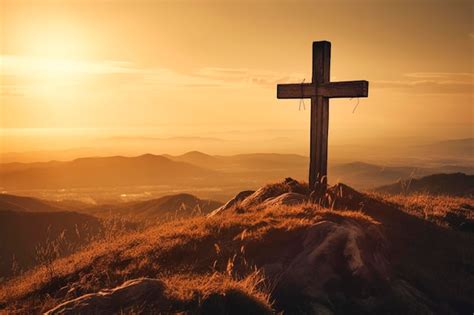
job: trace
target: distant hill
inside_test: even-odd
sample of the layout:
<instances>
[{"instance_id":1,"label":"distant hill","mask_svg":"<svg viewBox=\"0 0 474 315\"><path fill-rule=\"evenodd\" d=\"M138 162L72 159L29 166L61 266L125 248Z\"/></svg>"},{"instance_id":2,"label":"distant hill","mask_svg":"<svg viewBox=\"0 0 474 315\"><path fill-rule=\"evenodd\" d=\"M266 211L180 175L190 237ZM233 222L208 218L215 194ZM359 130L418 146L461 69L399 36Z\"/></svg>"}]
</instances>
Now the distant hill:
<instances>
[{"instance_id":1,"label":"distant hill","mask_svg":"<svg viewBox=\"0 0 474 315\"><path fill-rule=\"evenodd\" d=\"M407 177L417 169L412 167L402 167L384 166L361 162L352 162L343 164L335 165L330 169L331 179L350 184L357 187L368 188L384 183L388 183Z\"/></svg>"},{"instance_id":2,"label":"distant hill","mask_svg":"<svg viewBox=\"0 0 474 315\"><path fill-rule=\"evenodd\" d=\"M2 165L0 174L1 180L0 185L7 189L34 188L93 187L131 185L152 185L165 184L188 183L214 175L214 171L201 168L197 166L182 162L173 161L165 157L147 154L135 157L121 157L123 156L82 158L67 162L52 162L27 164L11 163Z\"/></svg>"},{"instance_id":3,"label":"distant hill","mask_svg":"<svg viewBox=\"0 0 474 315\"><path fill-rule=\"evenodd\" d=\"M25 270L37 264L37 252L38 246L46 248L48 242L56 242L64 230L64 245L58 244L58 253L65 254L69 253L76 247L83 243L88 242L90 238L98 234L102 228L99 219L89 215L72 212L31 212L0 210L0 279L8 276L12 274L12 268L13 260L15 260L20 270Z\"/></svg>"},{"instance_id":4,"label":"distant hill","mask_svg":"<svg viewBox=\"0 0 474 315\"><path fill-rule=\"evenodd\" d=\"M461 172L470 174L474 174L474 168L455 165L445 165L437 167L424 167L402 166L386 166L360 162L354 162L350 163L340 164L335 165L330 168L330 180L347 183L355 187L363 189L371 189L378 186L390 184L397 181L417 177L440 173L448 173Z\"/></svg>"},{"instance_id":5,"label":"distant hill","mask_svg":"<svg viewBox=\"0 0 474 315\"><path fill-rule=\"evenodd\" d=\"M170 160L189 163L198 166L206 168L215 168L221 164L224 160L224 158L219 156L213 156L197 151L192 151L181 155L176 156L170 155L162 155L165 157L170 159Z\"/></svg>"},{"instance_id":6,"label":"distant hill","mask_svg":"<svg viewBox=\"0 0 474 315\"><path fill-rule=\"evenodd\" d=\"M376 188L375 191L380 192L394 194L409 194L418 193L438 195L465 196L470 196L474 195L474 175L467 175L463 173L453 173L451 174L437 174L431 175L417 179L412 179L402 180L390 185L387 185Z\"/></svg>"},{"instance_id":7,"label":"distant hill","mask_svg":"<svg viewBox=\"0 0 474 315\"><path fill-rule=\"evenodd\" d=\"M136 219L156 219L179 218L208 214L213 210L221 206L223 204L217 201L200 199L193 195L183 193L180 194L164 196L160 198L136 202L129 202L124 204L104 205L89 208L85 210L89 213L97 215L118 214L132 217Z\"/></svg>"},{"instance_id":8,"label":"distant hill","mask_svg":"<svg viewBox=\"0 0 474 315\"><path fill-rule=\"evenodd\" d=\"M47 201L42 200L37 198L19 196L7 194L0 194L0 211L13 211L36 212L53 212L62 211L66 210L51 204Z\"/></svg>"}]
</instances>

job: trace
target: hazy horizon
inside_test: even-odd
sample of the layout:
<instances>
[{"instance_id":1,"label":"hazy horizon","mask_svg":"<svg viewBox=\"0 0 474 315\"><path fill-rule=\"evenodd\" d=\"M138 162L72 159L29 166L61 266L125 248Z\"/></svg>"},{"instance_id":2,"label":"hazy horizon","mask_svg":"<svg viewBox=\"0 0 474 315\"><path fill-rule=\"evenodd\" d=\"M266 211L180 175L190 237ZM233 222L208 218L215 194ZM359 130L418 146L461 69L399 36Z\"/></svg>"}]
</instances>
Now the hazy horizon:
<instances>
[{"instance_id":1,"label":"hazy horizon","mask_svg":"<svg viewBox=\"0 0 474 315\"><path fill-rule=\"evenodd\" d=\"M52 146L46 147L38 146L28 150L22 150L0 153L0 163L23 162L41 162L55 160L66 161L84 157L127 156L137 156L145 154L160 155L164 154L179 155L194 151L201 152L210 155L228 156L242 154L266 153L271 154L294 154L309 157L308 137L303 130L294 130L286 137L276 135L272 138L265 138L265 136L255 136L251 141L242 137L230 139L213 137L186 136L176 137L129 136L105 136L93 140L87 137L80 140L81 146ZM421 146L431 145L446 141L472 140L472 138L450 139L420 139L407 137L386 139L387 143L381 143L373 139L359 139L355 141L348 140L330 144L330 158L338 162L359 161L384 163L416 157L412 151ZM43 140L49 138L43 135Z\"/></svg>"},{"instance_id":2,"label":"hazy horizon","mask_svg":"<svg viewBox=\"0 0 474 315\"><path fill-rule=\"evenodd\" d=\"M334 146L398 143L402 139L417 143L473 137L472 120L473 73L472 58L474 41L470 1L417 1L408 12L402 1L367 2L360 5L350 1L318 2L301 1L296 7L289 1L281 1L269 6L264 3L227 1L220 3L206 1L195 3L141 1L112 3L107 1L17 1L1 0L1 22L0 153L71 149L89 147L104 148L104 153L152 152L177 154L196 149L213 154L228 154L254 152L280 152L308 154L309 101L305 110L298 106L299 100L276 100L276 84L309 81L311 69L311 43L315 40L330 40L332 44L331 79L335 81L350 80L369 80L369 98L331 100L329 142ZM181 139L157 149L151 138ZM206 139L192 144L181 141L184 136ZM324 12L338 12L337 20ZM349 33L355 26L359 31Z\"/></svg>"}]
</instances>

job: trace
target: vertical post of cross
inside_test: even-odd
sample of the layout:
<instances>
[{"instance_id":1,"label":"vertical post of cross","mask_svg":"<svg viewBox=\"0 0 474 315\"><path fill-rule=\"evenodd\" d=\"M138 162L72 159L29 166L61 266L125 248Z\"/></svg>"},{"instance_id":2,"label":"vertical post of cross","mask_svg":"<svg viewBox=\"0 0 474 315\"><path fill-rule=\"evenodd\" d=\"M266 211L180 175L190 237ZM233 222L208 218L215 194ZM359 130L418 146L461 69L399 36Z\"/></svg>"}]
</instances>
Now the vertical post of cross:
<instances>
[{"instance_id":1,"label":"vertical post of cross","mask_svg":"<svg viewBox=\"0 0 474 315\"><path fill-rule=\"evenodd\" d=\"M327 171L328 139L329 106L328 98L321 95L311 96L311 116L310 139L310 168L309 181L310 189L319 192L323 192L327 186ZM317 41L313 43L313 56L312 79L313 84L318 85L326 83L330 81L330 56L331 44L327 41Z\"/></svg>"}]
</instances>

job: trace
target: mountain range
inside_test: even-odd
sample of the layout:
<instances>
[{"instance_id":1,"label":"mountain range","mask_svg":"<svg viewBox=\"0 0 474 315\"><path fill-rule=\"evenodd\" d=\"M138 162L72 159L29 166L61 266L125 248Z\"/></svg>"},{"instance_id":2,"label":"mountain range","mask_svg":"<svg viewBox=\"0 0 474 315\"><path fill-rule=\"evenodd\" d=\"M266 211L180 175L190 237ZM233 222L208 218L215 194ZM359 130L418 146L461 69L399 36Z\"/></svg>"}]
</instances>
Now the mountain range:
<instances>
[{"instance_id":1,"label":"mountain range","mask_svg":"<svg viewBox=\"0 0 474 315\"><path fill-rule=\"evenodd\" d=\"M2 165L0 173L2 186L7 189L42 188L85 187L116 186L139 184L143 185L178 184L190 180L204 178L214 175L213 170L207 170L191 164L171 160L162 156L148 154L135 157L125 157L119 156L82 158L66 162L53 161L42 163L10 163Z\"/></svg>"},{"instance_id":2,"label":"mountain range","mask_svg":"<svg viewBox=\"0 0 474 315\"><path fill-rule=\"evenodd\" d=\"M225 200L240 190L258 187L266 182L288 177L304 180L307 176L308 157L292 154L245 154L229 156L210 155L196 151L177 156L147 154L134 157L125 157L121 156L80 158L72 161L55 161L35 163L8 163L0 165L0 187L7 191L31 189L106 188L126 186L134 187L143 186L156 186L160 185L195 193L195 188L206 188L219 187L224 196L218 199ZM447 173L460 172L474 175L474 167L470 165L445 164L429 166L386 166L361 162L329 164L329 182L343 182L359 189L368 189L393 183L399 180L439 173Z\"/></svg>"}]
</instances>

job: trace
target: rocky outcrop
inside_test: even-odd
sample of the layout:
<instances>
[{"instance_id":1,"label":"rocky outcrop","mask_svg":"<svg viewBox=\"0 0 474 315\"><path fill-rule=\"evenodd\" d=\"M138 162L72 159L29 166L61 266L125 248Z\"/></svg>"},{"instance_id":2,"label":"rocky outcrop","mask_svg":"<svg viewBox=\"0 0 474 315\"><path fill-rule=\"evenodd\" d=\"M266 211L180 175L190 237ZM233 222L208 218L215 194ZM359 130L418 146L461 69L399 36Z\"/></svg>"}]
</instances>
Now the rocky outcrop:
<instances>
[{"instance_id":1,"label":"rocky outcrop","mask_svg":"<svg viewBox=\"0 0 474 315\"><path fill-rule=\"evenodd\" d=\"M308 200L307 196L301 194L290 192L288 192L276 197L266 199L263 203L262 205L266 207L276 206L281 205L295 205L307 202Z\"/></svg>"},{"instance_id":2,"label":"rocky outcrop","mask_svg":"<svg viewBox=\"0 0 474 315\"><path fill-rule=\"evenodd\" d=\"M277 205L293 205L303 203L308 201L308 190L307 185L301 184L293 179L287 178L282 182L277 184L267 185L255 191L242 191L224 205L210 213L207 217L212 217L225 212L233 210L237 212L242 211L247 211L255 208L259 208Z\"/></svg>"},{"instance_id":3,"label":"rocky outcrop","mask_svg":"<svg viewBox=\"0 0 474 315\"><path fill-rule=\"evenodd\" d=\"M234 207L240 202L246 198L254 193L255 191L250 190L246 190L239 193L225 204L222 206L214 210L210 213L209 212L208 217L212 217L218 214L225 212L225 211Z\"/></svg>"},{"instance_id":4,"label":"rocky outcrop","mask_svg":"<svg viewBox=\"0 0 474 315\"><path fill-rule=\"evenodd\" d=\"M157 279L142 278L125 282L119 287L85 295L65 302L46 312L45 315L88 314L120 314L124 313L155 314L174 314L178 313L207 314L226 314L230 315L251 314L272 314L271 310L264 304L239 290L230 288L223 292L217 292L202 296L198 293L193 294L187 299L182 296L173 294L173 288L167 287L165 283Z\"/></svg>"},{"instance_id":5,"label":"rocky outcrop","mask_svg":"<svg viewBox=\"0 0 474 315\"><path fill-rule=\"evenodd\" d=\"M290 178L286 178L283 182L265 186L255 191L242 191L224 205L213 211L207 216L210 217L230 211L248 211L265 208L270 206L287 205L295 205L309 202L316 203L328 208L344 210L348 209L355 210L361 210L369 199L365 194L360 193L348 186L343 184L337 184L328 188L325 194L322 196L309 193L307 185L298 182Z\"/></svg>"},{"instance_id":6,"label":"rocky outcrop","mask_svg":"<svg viewBox=\"0 0 474 315\"><path fill-rule=\"evenodd\" d=\"M283 182L276 184L271 185L267 185L259 189L249 196L242 201L241 206L243 208L250 208L263 205L271 199L276 198L286 193L293 193L298 194L303 196L308 194L307 186L296 181L290 178L286 178Z\"/></svg>"},{"instance_id":7,"label":"rocky outcrop","mask_svg":"<svg viewBox=\"0 0 474 315\"><path fill-rule=\"evenodd\" d=\"M349 301L355 298L366 298L372 296L379 290L388 287L390 275L390 267L387 257L387 243L377 226L364 227L353 220L347 220L341 223L326 221L319 222L305 231L301 251L287 264L267 266L266 271L269 277L274 277L279 273L274 295L279 306L285 309L292 309L296 304L293 300L295 295L300 299L310 300L312 304L319 303L323 306L334 299Z\"/></svg>"},{"instance_id":8,"label":"rocky outcrop","mask_svg":"<svg viewBox=\"0 0 474 315\"><path fill-rule=\"evenodd\" d=\"M155 303L163 308L169 302L165 297L164 293L165 285L160 281L156 279L151 279L145 278L127 281L120 286L113 289L103 290L97 293L87 294L72 300L65 302L46 312L45 315L70 314L102 314L120 311L134 305L139 305L146 301Z\"/></svg>"}]
</instances>

